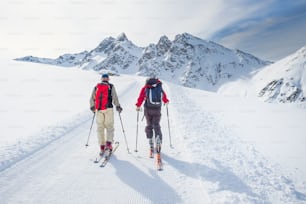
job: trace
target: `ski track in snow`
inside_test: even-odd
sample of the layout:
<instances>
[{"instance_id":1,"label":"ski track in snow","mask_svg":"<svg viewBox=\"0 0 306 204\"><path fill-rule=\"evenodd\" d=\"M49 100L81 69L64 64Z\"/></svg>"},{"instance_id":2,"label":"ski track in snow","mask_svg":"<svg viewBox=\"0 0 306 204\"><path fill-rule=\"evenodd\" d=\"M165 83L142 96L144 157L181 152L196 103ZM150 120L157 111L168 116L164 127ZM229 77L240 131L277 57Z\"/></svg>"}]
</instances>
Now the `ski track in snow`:
<instances>
[{"instance_id":1,"label":"ski track in snow","mask_svg":"<svg viewBox=\"0 0 306 204\"><path fill-rule=\"evenodd\" d=\"M144 78L131 78L130 85L118 92L120 101L123 108L122 117L131 154L127 153L119 119L115 112L115 140L120 141L120 146L105 168L100 168L98 164L93 163L98 151L97 141L94 124L89 147L84 147L87 138L92 116L85 114L80 116L79 123L75 123L74 128L67 128L55 139L51 140L6 166L0 173L0 204L23 203L129 203L133 204L138 203L305 203L305 195L297 191L290 179L283 175L277 165L273 165L265 159L251 146L240 141L231 130L224 126L212 112L205 111L205 107L198 107L186 93L187 89L170 84L164 87L170 98L169 109L173 148L169 147L166 111L163 107L161 124L163 133L162 157L164 164L164 171L156 171L155 160L148 158L148 145L144 132L145 122L139 121L139 130L138 153L134 152L135 145L136 119L135 103L140 89L144 82Z\"/></svg>"},{"instance_id":2,"label":"ski track in snow","mask_svg":"<svg viewBox=\"0 0 306 204\"><path fill-rule=\"evenodd\" d=\"M19 141L13 145L5 147L4 146L5 150L2 155L0 153L0 172L11 166L17 162L33 154L46 146L56 140L68 133L77 127L87 122L93 118L89 114L87 110L83 112L78 114L69 121L66 121L64 124L62 123L45 128L41 130L37 133L28 138Z\"/></svg>"}]
</instances>

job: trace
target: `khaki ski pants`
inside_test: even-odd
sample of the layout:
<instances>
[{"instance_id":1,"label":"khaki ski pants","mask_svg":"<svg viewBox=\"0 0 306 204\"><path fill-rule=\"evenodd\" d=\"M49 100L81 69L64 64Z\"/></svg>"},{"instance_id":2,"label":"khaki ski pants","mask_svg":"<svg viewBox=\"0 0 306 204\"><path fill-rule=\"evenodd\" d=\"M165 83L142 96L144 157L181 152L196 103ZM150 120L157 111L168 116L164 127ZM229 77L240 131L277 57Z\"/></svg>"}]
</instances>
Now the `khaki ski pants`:
<instances>
[{"instance_id":1,"label":"khaki ski pants","mask_svg":"<svg viewBox=\"0 0 306 204\"><path fill-rule=\"evenodd\" d=\"M113 108L108 108L105 110L100 110L96 112L97 133L98 137L98 141L100 145L105 145L106 141L108 141L113 142L114 132L114 115ZM106 139L105 136L105 129L106 131Z\"/></svg>"}]
</instances>

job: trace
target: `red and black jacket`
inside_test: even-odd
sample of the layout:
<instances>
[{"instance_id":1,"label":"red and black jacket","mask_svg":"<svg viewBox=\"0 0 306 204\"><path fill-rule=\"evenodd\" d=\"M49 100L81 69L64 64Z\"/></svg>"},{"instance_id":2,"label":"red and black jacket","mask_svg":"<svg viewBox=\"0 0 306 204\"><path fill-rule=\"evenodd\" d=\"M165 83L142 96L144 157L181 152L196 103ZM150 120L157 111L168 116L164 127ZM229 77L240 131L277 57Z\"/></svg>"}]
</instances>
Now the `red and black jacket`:
<instances>
[{"instance_id":1,"label":"red and black jacket","mask_svg":"<svg viewBox=\"0 0 306 204\"><path fill-rule=\"evenodd\" d=\"M145 99L146 101L146 90L147 88L151 88L152 86L152 84L146 84L141 90L139 96L137 100L137 103L135 105L138 107L140 107L142 104ZM169 98L168 100L167 95L163 89L162 92L162 100L164 103L168 103L169 102ZM156 83L161 83L160 79L159 81L158 79ZM146 108L146 105L145 106Z\"/></svg>"}]
</instances>

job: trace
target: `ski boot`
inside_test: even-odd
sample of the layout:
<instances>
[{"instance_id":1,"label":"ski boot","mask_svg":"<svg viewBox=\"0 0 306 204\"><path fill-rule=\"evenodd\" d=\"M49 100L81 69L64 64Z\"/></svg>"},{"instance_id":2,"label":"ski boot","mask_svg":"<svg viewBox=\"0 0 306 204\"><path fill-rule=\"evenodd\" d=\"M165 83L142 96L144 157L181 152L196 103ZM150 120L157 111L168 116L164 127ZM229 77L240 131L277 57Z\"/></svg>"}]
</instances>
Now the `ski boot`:
<instances>
[{"instance_id":1,"label":"ski boot","mask_svg":"<svg viewBox=\"0 0 306 204\"><path fill-rule=\"evenodd\" d=\"M112 152L112 148L113 150L112 146L112 142L107 141L106 144L105 151L104 156L105 154L105 158L109 158L109 157Z\"/></svg>"},{"instance_id":2,"label":"ski boot","mask_svg":"<svg viewBox=\"0 0 306 204\"><path fill-rule=\"evenodd\" d=\"M105 151L105 145L100 145L100 151L99 155L102 157L104 155Z\"/></svg>"}]
</instances>

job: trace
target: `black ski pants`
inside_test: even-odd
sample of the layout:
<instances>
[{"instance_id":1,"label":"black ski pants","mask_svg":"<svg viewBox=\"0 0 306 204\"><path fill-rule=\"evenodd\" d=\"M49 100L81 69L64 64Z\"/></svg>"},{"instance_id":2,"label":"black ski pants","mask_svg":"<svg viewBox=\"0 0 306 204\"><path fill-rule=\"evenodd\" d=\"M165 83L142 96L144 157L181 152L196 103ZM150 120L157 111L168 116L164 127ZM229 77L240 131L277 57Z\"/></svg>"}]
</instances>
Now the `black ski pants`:
<instances>
[{"instance_id":1,"label":"black ski pants","mask_svg":"<svg viewBox=\"0 0 306 204\"><path fill-rule=\"evenodd\" d=\"M144 113L146 118L147 124L147 125L145 129L146 135L148 139L151 139L153 136L153 131L154 129L155 136L155 138L158 134L160 139L162 142L162 136L160 124L161 116L161 108L154 108L156 109L150 108L146 108L145 106Z\"/></svg>"}]
</instances>

